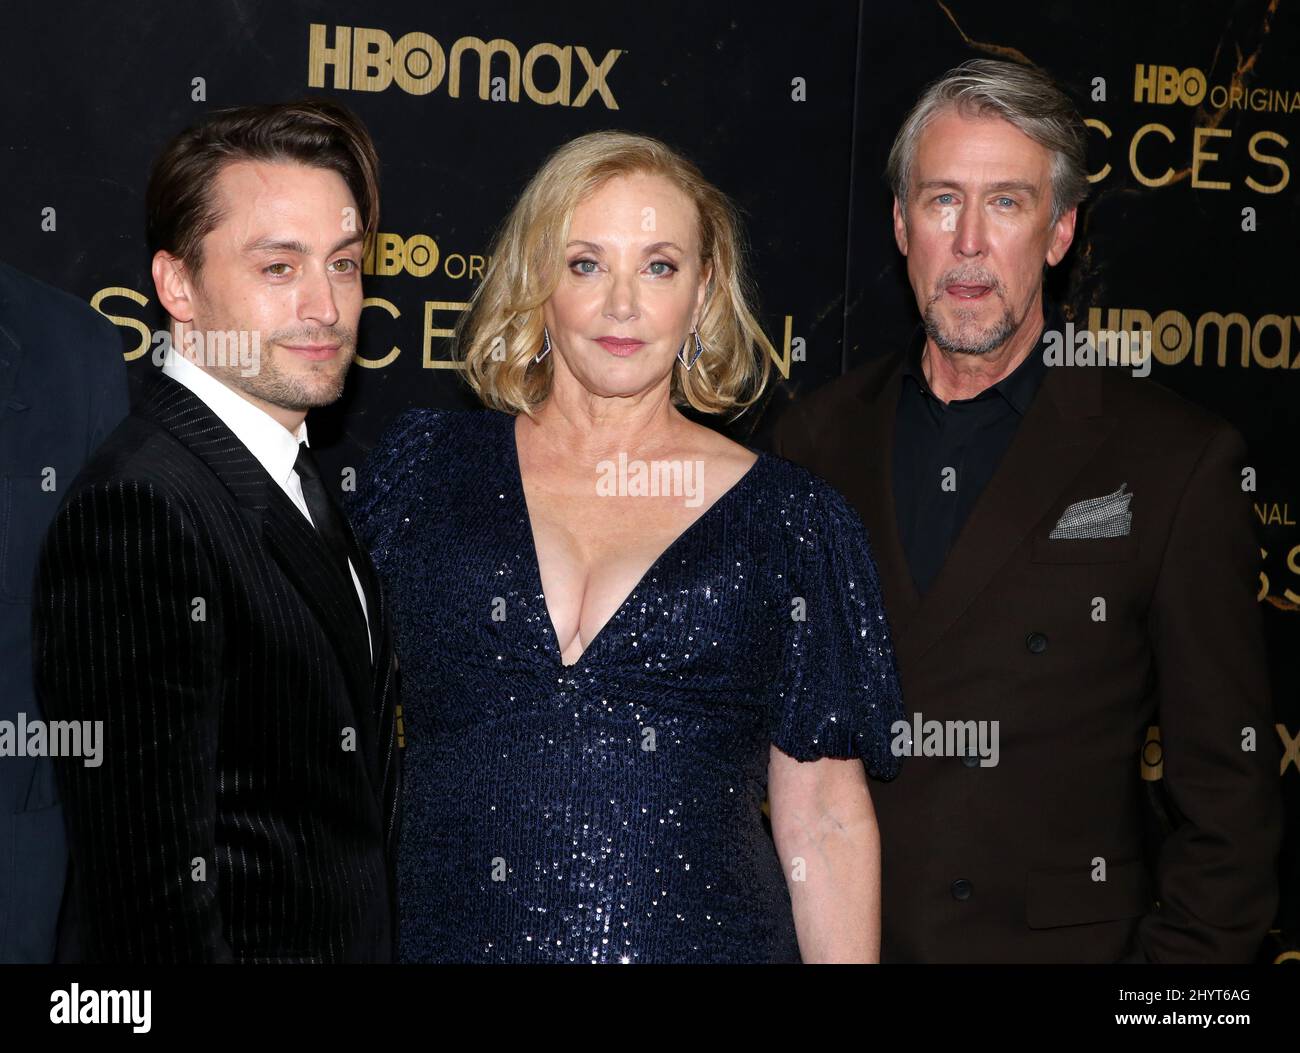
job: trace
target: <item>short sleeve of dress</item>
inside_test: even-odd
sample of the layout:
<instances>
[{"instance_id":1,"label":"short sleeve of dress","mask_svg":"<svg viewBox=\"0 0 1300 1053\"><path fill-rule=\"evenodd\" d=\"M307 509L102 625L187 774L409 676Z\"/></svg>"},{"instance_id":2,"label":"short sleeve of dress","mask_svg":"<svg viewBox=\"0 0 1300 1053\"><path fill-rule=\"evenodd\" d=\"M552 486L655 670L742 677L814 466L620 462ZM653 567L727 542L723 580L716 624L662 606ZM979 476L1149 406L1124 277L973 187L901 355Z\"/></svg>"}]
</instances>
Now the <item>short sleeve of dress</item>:
<instances>
[{"instance_id":1,"label":"short sleeve of dress","mask_svg":"<svg viewBox=\"0 0 1300 1053\"><path fill-rule=\"evenodd\" d=\"M819 478L802 470L789 487L788 542L802 549L790 558L789 598L782 616L790 618L780 673L771 698L771 742L801 762L826 757L863 759L869 773L877 778L892 779L901 767L901 758L891 750L892 726L905 717L891 636L876 569L864 523L838 490Z\"/></svg>"},{"instance_id":2,"label":"short sleeve of dress","mask_svg":"<svg viewBox=\"0 0 1300 1053\"><path fill-rule=\"evenodd\" d=\"M404 490L402 481L427 444L424 436L438 420L441 411L416 407L403 412L387 427L369 453L358 472L355 490L344 498L344 508L359 543L373 555L386 547L400 523L399 507Z\"/></svg>"}]
</instances>

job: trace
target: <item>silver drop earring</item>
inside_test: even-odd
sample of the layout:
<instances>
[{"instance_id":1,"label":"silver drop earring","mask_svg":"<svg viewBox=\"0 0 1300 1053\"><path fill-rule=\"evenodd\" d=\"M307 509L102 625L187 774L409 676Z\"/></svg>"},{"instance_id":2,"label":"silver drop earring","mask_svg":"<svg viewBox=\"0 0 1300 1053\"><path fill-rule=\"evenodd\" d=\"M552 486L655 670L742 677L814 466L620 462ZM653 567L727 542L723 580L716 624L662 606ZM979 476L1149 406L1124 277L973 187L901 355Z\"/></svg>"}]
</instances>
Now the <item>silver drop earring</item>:
<instances>
[{"instance_id":1,"label":"silver drop earring","mask_svg":"<svg viewBox=\"0 0 1300 1053\"><path fill-rule=\"evenodd\" d=\"M551 343L549 337L549 332L544 325L544 339L542 348L534 357L533 362L538 363L550 353L551 349Z\"/></svg>"},{"instance_id":2,"label":"silver drop earring","mask_svg":"<svg viewBox=\"0 0 1300 1053\"><path fill-rule=\"evenodd\" d=\"M692 335L694 336L695 350L688 363L684 355L687 345L685 341L678 353L678 359L689 372L703 352L703 347L697 329L692 329Z\"/></svg>"}]
</instances>

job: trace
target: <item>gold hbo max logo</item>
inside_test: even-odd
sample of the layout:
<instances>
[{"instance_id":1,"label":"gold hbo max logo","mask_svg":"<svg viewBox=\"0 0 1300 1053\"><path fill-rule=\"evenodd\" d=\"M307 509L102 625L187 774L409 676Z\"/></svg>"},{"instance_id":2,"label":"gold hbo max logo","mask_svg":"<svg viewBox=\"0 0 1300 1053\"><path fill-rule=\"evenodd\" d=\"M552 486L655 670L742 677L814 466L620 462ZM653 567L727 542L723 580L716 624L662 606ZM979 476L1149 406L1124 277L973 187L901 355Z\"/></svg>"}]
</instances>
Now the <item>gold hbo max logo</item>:
<instances>
[{"instance_id":1,"label":"gold hbo max logo","mask_svg":"<svg viewBox=\"0 0 1300 1053\"><path fill-rule=\"evenodd\" d=\"M395 41L386 31L374 28L335 26L332 41L324 24L309 25L309 88L324 88L327 70L331 70L334 90L382 92L394 84L411 95L428 95L446 81L449 97L460 98L462 67L469 56L477 73L477 95L482 100L519 102L521 84L528 99L537 104L582 107L597 96L609 110L619 108L607 78L623 50L611 48L598 63L584 46L537 43L521 57L518 46L501 38L486 41L469 35L453 41L449 54L435 38L423 32L408 32Z\"/></svg>"}]
</instances>

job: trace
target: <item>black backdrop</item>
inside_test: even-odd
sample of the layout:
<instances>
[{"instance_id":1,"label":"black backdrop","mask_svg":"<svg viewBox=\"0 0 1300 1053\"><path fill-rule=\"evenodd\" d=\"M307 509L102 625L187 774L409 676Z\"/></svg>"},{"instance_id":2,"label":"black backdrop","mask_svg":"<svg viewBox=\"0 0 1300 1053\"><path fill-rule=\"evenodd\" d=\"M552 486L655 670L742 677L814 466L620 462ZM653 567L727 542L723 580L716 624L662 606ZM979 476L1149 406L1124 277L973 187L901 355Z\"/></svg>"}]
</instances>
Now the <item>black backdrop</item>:
<instances>
[{"instance_id":1,"label":"black backdrop","mask_svg":"<svg viewBox=\"0 0 1300 1053\"><path fill-rule=\"evenodd\" d=\"M787 401L905 338L916 318L889 228L889 197L881 176L891 137L922 84L948 67L976 55L1031 61L1059 78L1092 124L1093 191L1070 256L1052 275L1051 288L1080 323L1150 327L1157 350L1154 378L1230 419L1249 439L1262 557L1261 591L1278 713L1274 749L1291 820L1282 863L1284 905L1260 960L1300 960L1300 697L1300 469L1290 452L1300 381L1300 314L1293 265L1300 222L1300 17L1284 0L1074 4L804 0L800 3L529 3L488 0L462 5L289 0L272 5L190 0L126 14L118 4L7 3L1 72L4 260L90 301L119 325L134 382L150 367L149 333L163 327L144 252L142 196L151 159L166 139L214 107L324 93L354 108L370 127L383 161L383 230L407 267L368 276L358 358L343 401L312 416L313 444L330 470L356 465L390 419L407 406L465 403L444 336L473 288L494 229L548 150L583 131L617 127L660 136L684 151L745 210L762 315L781 360L766 402L729 427L735 437L758 444ZM410 93L382 62L359 82L349 61L366 36L401 53L403 36L427 33L450 60L458 39L503 40L523 58L539 43L571 61L568 105L535 99L561 84L558 61L543 56L513 93L507 54L493 58L488 97L480 97L478 56L465 53L455 97L447 75L427 94ZM1148 777L1158 778L1158 744L1145 753ZM412 77L423 73L418 49L403 59Z\"/></svg>"}]
</instances>

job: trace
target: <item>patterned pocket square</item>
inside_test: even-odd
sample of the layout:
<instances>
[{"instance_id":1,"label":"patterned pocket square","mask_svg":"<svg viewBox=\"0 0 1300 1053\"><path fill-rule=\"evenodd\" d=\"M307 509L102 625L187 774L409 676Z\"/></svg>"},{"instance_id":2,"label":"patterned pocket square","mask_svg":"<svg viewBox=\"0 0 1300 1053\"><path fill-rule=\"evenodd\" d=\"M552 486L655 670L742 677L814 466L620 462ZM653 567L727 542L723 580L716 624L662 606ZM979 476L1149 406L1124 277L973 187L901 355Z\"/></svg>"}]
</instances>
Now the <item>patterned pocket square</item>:
<instances>
[{"instance_id":1,"label":"patterned pocket square","mask_svg":"<svg viewBox=\"0 0 1300 1053\"><path fill-rule=\"evenodd\" d=\"M1133 495L1127 491L1125 482L1116 492L1100 497L1079 501L1068 506L1049 535L1049 539L1087 539L1129 536L1133 514L1129 511L1129 504Z\"/></svg>"}]
</instances>

